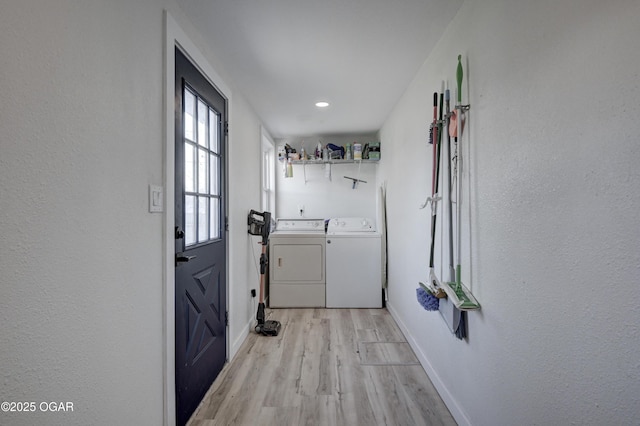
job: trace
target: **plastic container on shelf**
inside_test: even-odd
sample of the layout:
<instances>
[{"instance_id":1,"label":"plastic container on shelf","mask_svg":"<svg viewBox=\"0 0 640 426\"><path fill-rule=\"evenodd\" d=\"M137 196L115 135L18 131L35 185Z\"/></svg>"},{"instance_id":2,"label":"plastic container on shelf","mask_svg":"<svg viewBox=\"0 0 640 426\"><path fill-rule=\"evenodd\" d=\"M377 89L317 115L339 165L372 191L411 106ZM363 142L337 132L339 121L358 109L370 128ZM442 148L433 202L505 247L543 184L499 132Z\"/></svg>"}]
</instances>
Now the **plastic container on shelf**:
<instances>
[{"instance_id":1,"label":"plastic container on shelf","mask_svg":"<svg viewBox=\"0 0 640 426\"><path fill-rule=\"evenodd\" d=\"M362 145L358 143L355 143L353 147L353 159L356 160L361 160L362 158Z\"/></svg>"}]
</instances>

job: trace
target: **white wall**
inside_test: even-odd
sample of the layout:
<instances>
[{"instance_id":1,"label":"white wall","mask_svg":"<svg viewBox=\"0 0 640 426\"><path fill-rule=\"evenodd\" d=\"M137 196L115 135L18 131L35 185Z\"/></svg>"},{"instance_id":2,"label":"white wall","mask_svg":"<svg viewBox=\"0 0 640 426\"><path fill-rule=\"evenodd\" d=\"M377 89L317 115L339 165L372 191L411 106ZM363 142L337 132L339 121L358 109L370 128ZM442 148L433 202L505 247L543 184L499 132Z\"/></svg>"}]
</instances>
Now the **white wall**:
<instances>
[{"instance_id":1,"label":"white wall","mask_svg":"<svg viewBox=\"0 0 640 426\"><path fill-rule=\"evenodd\" d=\"M390 308L408 335L427 370L460 424L486 425L605 424L636 424L640 415L640 313L639 186L640 83L639 78L640 3L631 0L542 2L481 1L467 0L381 130L385 159L380 165L380 178L388 181L389 290ZM447 329L439 314L424 311L416 302L415 287L428 276L429 212L416 208L430 191L431 152L427 140L432 94L446 77L453 83L458 52L469 58L465 65L471 108L467 130L471 146L470 161L473 194L471 214L470 251L465 256L467 280L483 309L468 315L468 341L457 340ZM421 155L406 156L407 149Z\"/></svg>"},{"instance_id":2,"label":"white wall","mask_svg":"<svg viewBox=\"0 0 640 426\"><path fill-rule=\"evenodd\" d=\"M250 289L257 289L259 285L259 271L255 270L258 261L251 252L258 247L256 239L247 233L247 217L250 209L259 210L261 201L260 187L261 183L261 123L245 99L241 97L236 101L234 94L234 104L232 113L235 117L231 125L232 142L230 146L230 156L232 160L232 166L229 171L230 201L229 213L230 221L230 252L234 265L229 283L231 311L229 328L232 357L236 353L246 336L256 313L257 305L254 307L250 294Z\"/></svg>"},{"instance_id":3,"label":"white wall","mask_svg":"<svg viewBox=\"0 0 640 426\"><path fill-rule=\"evenodd\" d=\"M164 185L163 8L168 8L228 85L234 85L217 59L172 1L92 2L30 0L5 4L0 18L0 86L3 92L0 107L0 380L0 401L73 401L74 413L0 413L0 425L163 424L163 350L166 345L163 336L163 262L164 256L163 215L148 213L148 184ZM230 128L232 133L229 150L230 278L230 342L235 350L246 333L251 316L248 285L253 281L245 217L250 207L259 205L259 169L260 123L238 89L234 91ZM246 156L245 152L255 152L255 158Z\"/></svg>"},{"instance_id":4,"label":"white wall","mask_svg":"<svg viewBox=\"0 0 640 426\"><path fill-rule=\"evenodd\" d=\"M323 218L357 216L376 218L378 202L377 173L378 164L370 162L326 165L322 164L293 165L293 178L285 178L283 173L284 161L276 161L277 218L300 218L299 206L304 206L303 218ZM305 151L313 153L319 141L323 146L329 142L342 147L355 142L363 144L378 140L377 135L368 134L364 135L341 135L325 137L308 137L303 140L298 138L286 140L282 139L276 140L276 146L283 146L286 142L299 153L303 142ZM353 181L343 177L347 176L366 181L366 183L360 183L353 189ZM330 167L331 179L327 174Z\"/></svg>"}]
</instances>

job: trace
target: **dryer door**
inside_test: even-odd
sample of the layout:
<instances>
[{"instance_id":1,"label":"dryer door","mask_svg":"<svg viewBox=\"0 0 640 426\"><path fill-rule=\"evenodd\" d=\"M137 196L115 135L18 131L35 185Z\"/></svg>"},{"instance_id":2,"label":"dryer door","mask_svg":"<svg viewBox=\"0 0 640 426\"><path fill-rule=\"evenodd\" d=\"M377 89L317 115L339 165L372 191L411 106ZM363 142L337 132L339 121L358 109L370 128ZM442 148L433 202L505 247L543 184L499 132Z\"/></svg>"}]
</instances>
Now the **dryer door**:
<instances>
[{"instance_id":1,"label":"dryer door","mask_svg":"<svg viewBox=\"0 0 640 426\"><path fill-rule=\"evenodd\" d=\"M270 240L270 307L325 307L325 239L323 235L311 237L304 236L288 237L279 236Z\"/></svg>"},{"instance_id":2,"label":"dryer door","mask_svg":"<svg viewBox=\"0 0 640 426\"><path fill-rule=\"evenodd\" d=\"M322 244L318 243L314 244L294 244L278 243L272 245L270 268L272 272L272 279L277 282L295 282L296 284L315 283L324 280L324 268L323 249Z\"/></svg>"}]
</instances>

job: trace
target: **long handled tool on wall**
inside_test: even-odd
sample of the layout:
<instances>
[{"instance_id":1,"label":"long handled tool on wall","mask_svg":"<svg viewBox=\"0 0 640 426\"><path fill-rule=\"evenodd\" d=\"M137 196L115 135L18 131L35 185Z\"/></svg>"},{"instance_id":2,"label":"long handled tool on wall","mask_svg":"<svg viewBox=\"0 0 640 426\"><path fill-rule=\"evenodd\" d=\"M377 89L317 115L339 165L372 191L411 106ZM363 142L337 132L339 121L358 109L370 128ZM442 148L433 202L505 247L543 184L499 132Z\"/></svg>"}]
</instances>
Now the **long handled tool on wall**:
<instances>
[{"instance_id":1,"label":"long handled tool on wall","mask_svg":"<svg viewBox=\"0 0 640 426\"><path fill-rule=\"evenodd\" d=\"M447 187L446 191L447 195L447 204L448 242L447 246L449 263L449 272L450 280L455 280L455 276L453 250L453 228L452 213L453 209L452 202L452 160L451 135L447 132L447 174L446 181ZM460 311L447 297L440 305L440 313L452 332L460 339L466 338L466 320L464 312ZM450 93L448 89L445 92L446 123L448 128L451 119L450 106ZM448 285L444 282L443 288L446 293Z\"/></svg>"},{"instance_id":2,"label":"long handled tool on wall","mask_svg":"<svg viewBox=\"0 0 640 426\"><path fill-rule=\"evenodd\" d=\"M461 148L462 142L462 116L463 110L467 107L462 105L462 98L461 93L462 87L463 71L461 61L461 55L459 55L456 77L457 81L456 127L455 138L456 136L456 179L457 183L456 198L456 228L457 238L456 251L457 263L454 277L444 285L444 289L452 303L459 309L464 311L480 309L480 305L471 292L462 282L461 277L461 255L462 231L461 227L462 181L462 152ZM453 132L449 128L449 136Z\"/></svg>"},{"instance_id":3,"label":"long handled tool on wall","mask_svg":"<svg viewBox=\"0 0 640 426\"><path fill-rule=\"evenodd\" d=\"M440 282L435 273L434 266L434 260L435 238L437 218L437 201L441 199L438 195L441 140L442 131L441 131L442 122L438 120L438 93L434 91L433 98L433 120L430 131L430 142L433 146L432 177L432 192L426 203L422 207L430 203L432 216L431 225L430 259L429 262L429 284L425 285L420 281L420 287L415 291L419 302L426 310L433 311L438 310L440 298L446 297L446 294L442 288ZM440 101L440 110L442 110L442 95Z\"/></svg>"}]
</instances>

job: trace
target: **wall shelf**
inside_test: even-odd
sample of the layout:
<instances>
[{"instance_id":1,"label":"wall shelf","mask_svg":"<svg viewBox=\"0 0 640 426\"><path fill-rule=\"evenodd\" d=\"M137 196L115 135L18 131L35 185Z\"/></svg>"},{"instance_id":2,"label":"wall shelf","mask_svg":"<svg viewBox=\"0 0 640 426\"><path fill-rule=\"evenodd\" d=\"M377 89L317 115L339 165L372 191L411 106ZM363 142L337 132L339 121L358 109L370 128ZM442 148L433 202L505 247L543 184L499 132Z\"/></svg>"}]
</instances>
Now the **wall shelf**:
<instances>
[{"instance_id":1,"label":"wall shelf","mask_svg":"<svg viewBox=\"0 0 640 426\"><path fill-rule=\"evenodd\" d=\"M373 160L369 159L357 160L332 159L330 160L292 160L292 164L312 165L335 164L342 164L365 163L377 164L381 160Z\"/></svg>"}]
</instances>

